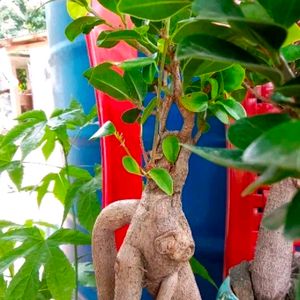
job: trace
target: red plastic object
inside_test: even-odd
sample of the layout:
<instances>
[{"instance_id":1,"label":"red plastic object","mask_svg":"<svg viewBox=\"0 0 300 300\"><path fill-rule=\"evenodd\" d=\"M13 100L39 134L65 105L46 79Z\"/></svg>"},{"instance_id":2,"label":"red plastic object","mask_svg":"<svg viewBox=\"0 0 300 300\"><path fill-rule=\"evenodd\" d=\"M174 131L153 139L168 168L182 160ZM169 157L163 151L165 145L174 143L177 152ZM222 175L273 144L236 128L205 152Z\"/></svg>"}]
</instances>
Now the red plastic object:
<instances>
[{"instance_id":1,"label":"red plastic object","mask_svg":"<svg viewBox=\"0 0 300 300\"><path fill-rule=\"evenodd\" d=\"M232 169L228 169L227 210L226 231L225 240L224 276L227 276L229 269L233 266L238 264L244 260L250 260L253 258L258 232L269 190L268 186L259 188L255 193L245 197L241 196L242 191L258 177L253 173ZM252 94L248 93L243 103L248 115L251 116L259 114L280 112L280 110L271 104L263 102L258 99ZM269 98L272 88L272 84L267 84L257 88L257 92L265 98Z\"/></svg>"},{"instance_id":2,"label":"red plastic object","mask_svg":"<svg viewBox=\"0 0 300 300\"><path fill-rule=\"evenodd\" d=\"M122 158L126 154L114 136L109 136L101 139L101 152L103 172L103 194L102 203L104 207L117 200L128 199L140 199L142 191L142 181L140 177L127 173L122 165ZM96 92L97 105L100 124L104 123L108 120L112 121L119 132L123 134L127 146L131 153L140 164L142 155L141 156L140 126L136 124L127 124L122 121L121 118L123 112L134 106L128 101L117 101L98 90ZM137 57L137 51L126 44L121 42L111 49L98 48L96 45L97 37L101 31L109 29L106 25L96 27L87 37L87 46L91 65L95 66L106 61L110 61L119 62L128 59ZM120 18L99 5L97 1L93 1L93 6L99 15L115 26L121 26ZM121 244L127 229L123 229L117 233L116 239L118 248Z\"/></svg>"}]
</instances>

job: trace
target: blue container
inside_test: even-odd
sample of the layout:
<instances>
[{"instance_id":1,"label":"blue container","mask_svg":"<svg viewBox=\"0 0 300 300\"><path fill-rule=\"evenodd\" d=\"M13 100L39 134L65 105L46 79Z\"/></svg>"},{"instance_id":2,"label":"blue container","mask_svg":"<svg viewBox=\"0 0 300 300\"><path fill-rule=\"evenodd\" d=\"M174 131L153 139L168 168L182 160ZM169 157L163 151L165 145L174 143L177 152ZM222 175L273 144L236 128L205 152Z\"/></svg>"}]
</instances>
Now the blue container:
<instances>
[{"instance_id":1,"label":"blue container","mask_svg":"<svg viewBox=\"0 0 300 300\"><path fill-rule=\"evenodd\" d=\"M70 42L65 36L64 32L67 25L72 21L66 10L66 0L56 0L46 5L46 16L50 54L51 75L53 80L53 91L55 106L58 108L65 108L69 106L70 102L74 99L80 102L85 112L89 112L96 103L94 90L82 75L84 71L90 68L84 36L78 37L74 42ZM92 172L95 164L100 163L100 148L99 141L89 141L89 139L95 132L99 126L90 126L79 132L71 132L72 144L72 148L69 156L69 160L71 164L83 167ZM80 287L79 291L83 299L96 300L97 298L95 289ZM82 247L80 251L79 255L85 255L91 253L90 247ZM86 260L92 260L87 257Z\"/></svg>"},{"instance_id":2,"label":"blue container","mask_svg":"<svg viewBox=\"0 0 300 300\"><path fill-rule=\"evenodd\" d=\"M50 3L46 6L46 16L48 33L48 37L50 49L50 58L51 74L53 81L53 90L54 100L56 107L61 108L68 107L71 101L75 99L81 103L85 112L89 112L96 103L94 89L88 83L86 79L82 76L83 72L89 68L89 63L85 41L83 36L78 37L74 42L70 42L65 36L64 32L66 27L72 20L69 16L66 10L66 0L57 0ZM94 128L90 127L85 129L81 132L71 133L74 135L73 142L73 147L69 157L71 164L86 166L89 171L93 170L93 165L100 162L100 158L99 141L93 142L88 140L97 129L97 125Z\"/></svg>"}]
</instances>

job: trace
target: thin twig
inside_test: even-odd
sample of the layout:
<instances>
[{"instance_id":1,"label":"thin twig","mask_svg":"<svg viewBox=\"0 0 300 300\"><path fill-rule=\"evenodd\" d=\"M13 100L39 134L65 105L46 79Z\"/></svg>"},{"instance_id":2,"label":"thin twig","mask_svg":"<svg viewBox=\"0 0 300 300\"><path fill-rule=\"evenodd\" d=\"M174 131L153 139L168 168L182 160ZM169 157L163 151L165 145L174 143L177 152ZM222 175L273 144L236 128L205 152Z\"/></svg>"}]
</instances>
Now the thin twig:
<instances>
[{"instance_id":1,"label":"thin twig","mask_svg":"<svg viewBox=\"0 0 300 300\"><path fill-rule=\"evenodd\" d=\"M244 81L242 85L250 92L259 100L263 102L271 102L266 98L262 96L262 95L258 93L256 89L252 87L246 82Z\"/></svg>"}]
</instances>

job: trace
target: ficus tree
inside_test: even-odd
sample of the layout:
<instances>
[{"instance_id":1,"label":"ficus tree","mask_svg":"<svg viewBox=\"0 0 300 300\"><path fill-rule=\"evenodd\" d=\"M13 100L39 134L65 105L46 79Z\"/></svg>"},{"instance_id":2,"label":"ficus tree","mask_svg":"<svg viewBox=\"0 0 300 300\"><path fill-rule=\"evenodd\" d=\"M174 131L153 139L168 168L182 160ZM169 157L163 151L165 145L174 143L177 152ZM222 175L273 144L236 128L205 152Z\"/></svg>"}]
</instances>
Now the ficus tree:
<instances>
[{"instance_id":1,"label":"ficus tree","mask_svg":"<svg viewBox=\"0 0 300 300\"><path fill-rule=\"evenodd\" d=\"M155 123L152 149L143 152L143 164L139 165L128 148L121 132L108 120L92 138L112 136L117 139L124 150L123 165L128 172L144 177L146 184L140 201L133 199L114 202L102 211L93 230L93 255L99 299L125 300L140 299L142 287L146 287L156 299L201 299L200 293L195 282L189 262L195 247L189 226L182 210L181 201L182 190L188 173L188 162L192 151L221 165L242 168L262 174L258 181L249 187L246 192L250 192L261 184L268 184L283 180L272 188L266 209L266 213L283 204L290 202L297 189L297 182L293 178L299 177L299 142L296 137L299 132L298 116L299 79L296 79L300 47L291 44L299 39L299 29L295 23L300 19L300 7L296 1L285 2L281 0L234 1L176 0L118 0L114 1L98 0L103 7L120 17L121 26L115 26L99 15L86 0L68 0L68 8L75 19L66 29L66 36L72 41L81 33L88 33L97 25L103 26L96 43L99 47L110 48L122 41L137 49L143 55L135 59L118 62L108 61L86 71L84 75L91 85L119 101L130 100L135 106L121 115L124 122L145 124L149 117L155 116ZM238 293L238 288L233 290L242 299L284 299L288 293L291 275L292 255L292 243L285 240L280 229L272 232L262 226L255 258L250 269L251 297ZM247 89L253 92L256 84L272 81L276 91L273 98L277 105L284 107L286 114L247 118L241 102ZM237 121L228 131L229 138L236 150L199 148L195 146L202 134L209 130L208 120L211 116L228 125L232 119ZM271 219L280 225L286 220L286 232L291 238L299 237L299 220L295 211L299 207L297 194L291 204L286 205ZM181 114L182 122L176 131L168 130L167 121L172 107L176 107ZM115 248L114 230L126 224L130 224L126 237L118 253ZM149 103L145 100L147 92L153 96Z\"/></svg>"},{"instance_id":2,"label":"ficus tree","mask_svg":"<svg viewBox=\"0 0 300 300\"><path fill-rule=\"evenodd\" d=\"M86 114L78 102L72 101L69 108L61 109L56 109L48 118L42 110L34 110L23 113L17 119L17 124L4 135L0 135L0 173L7 173L18 191L35 193L38 206L42 205L44 197L50 193L53 195L53 201L59 201L64 209L60 226L56 224L50 224L42 220L37 215L35 220L27 220L23 225L0 219L0 298L5 300L26 299L55 299L59 300L78 299L78 286L94 286L93 269L86 259L85 255L81 256L78 247L82 245L90 245L92 229L100 208L97 192L101 187L101 168L97 164L92 175L85 167L70 164L68 156L74 142L81 129L95 123L96 110L92 109L90 113ZM24 178L31 175L30 169L34 163L27 157L35 151L40 151L44 154L45 162L38 163L45 168L49 165L47 161L55 149L62 152L62 164L50 165L54 171L48 173L38 182L31 186L24 186ZM61 245L71 245L68 252L72 253L73 259L69 259L65 252L61 250ZM72 212L72 221L66 222L69 211Z\"/></svg>"}]
</instances>

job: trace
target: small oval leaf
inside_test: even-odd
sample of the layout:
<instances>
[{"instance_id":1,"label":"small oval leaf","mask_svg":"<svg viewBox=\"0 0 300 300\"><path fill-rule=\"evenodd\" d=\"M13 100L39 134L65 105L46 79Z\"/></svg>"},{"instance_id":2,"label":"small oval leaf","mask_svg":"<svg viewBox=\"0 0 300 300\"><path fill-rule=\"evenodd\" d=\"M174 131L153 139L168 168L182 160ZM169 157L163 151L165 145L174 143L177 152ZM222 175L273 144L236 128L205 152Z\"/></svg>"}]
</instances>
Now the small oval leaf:
<instances>
[{"instance_id":1,"label":"small oval leaf","mask_svg":"<svg viewBox=\"0 0 300 300\"><path fill-rule=\"evenodd\" d=\"M90 139L90 140L99 138L111 135L113 135L116 131L114 124L110 121L108 121L104 123L100 128Z\"/></svg>"},{"instance_id":2,"label":"small oval leaf","mask_svg":"<svg viewBox=\"0 0 300 300\"><path fill-rule=\"evenodd\" d=\"M124 156L122 160L122 163L127 172L138 175L141 175L140 168L139 164L136 161L136 160L129 156Z\"/></svg>"},{"instance_id":3,"label":"small oval leaf","mask_svg":"<svg viewBox=\"0 0 300 300\"><path fill-rule=\"evenodd\" d=\"M142 112L141 110L137 108L132 108L134 109L130 109L126 111L122 114L122 120L126 123L134 123L139 117L141 112Z\"/></svg>"},{"instance_id":4,"label":"small oval leaf","mask_svg":"<svg viewBox=\"0 0 300 300\"><path fill-rule=\"evenodd\" d=\"M175 136L173 135L169 135L164 139L162 143L162 147L163 153L168 161L172 163L175 163L177 159L180 149L179 143L179 139Z\"/></svg>"},{"instance_id":5,"label":"small oval leaf","mask_svg":"<svg viewBox=\"0 0 300 300\"><path fill-rule=\"evenodd\" d=\"M221 105L230 116L236 120L238 120L247 116L244 107L238 102L233 99L223 99L217 102L217 103Z\"/></svg>"},{"instance_id":6,"label":"small oval leaf","mask_svg":"<svg viewBox=\"0 0 300 300\"><path fill-rule=\"evenodd\" d=\"M205 111L208 107L208 95L202 92L195 92L190 94L183 96L180 101L183 107L192 112L198 112Z\"/></svg>"},{"instance_id":7,"label":"small oval leaf","mask_svg":"<svg viewBox=\"0 0 300 300\"><path fill-rule=\"evenodd\" d=\"M167 195L171 196L173 193L173 180L168 171L162 168L152 168L148 173L148 174L154 181L162 191L164 191Z\"/></svg>"}]
</instances>

